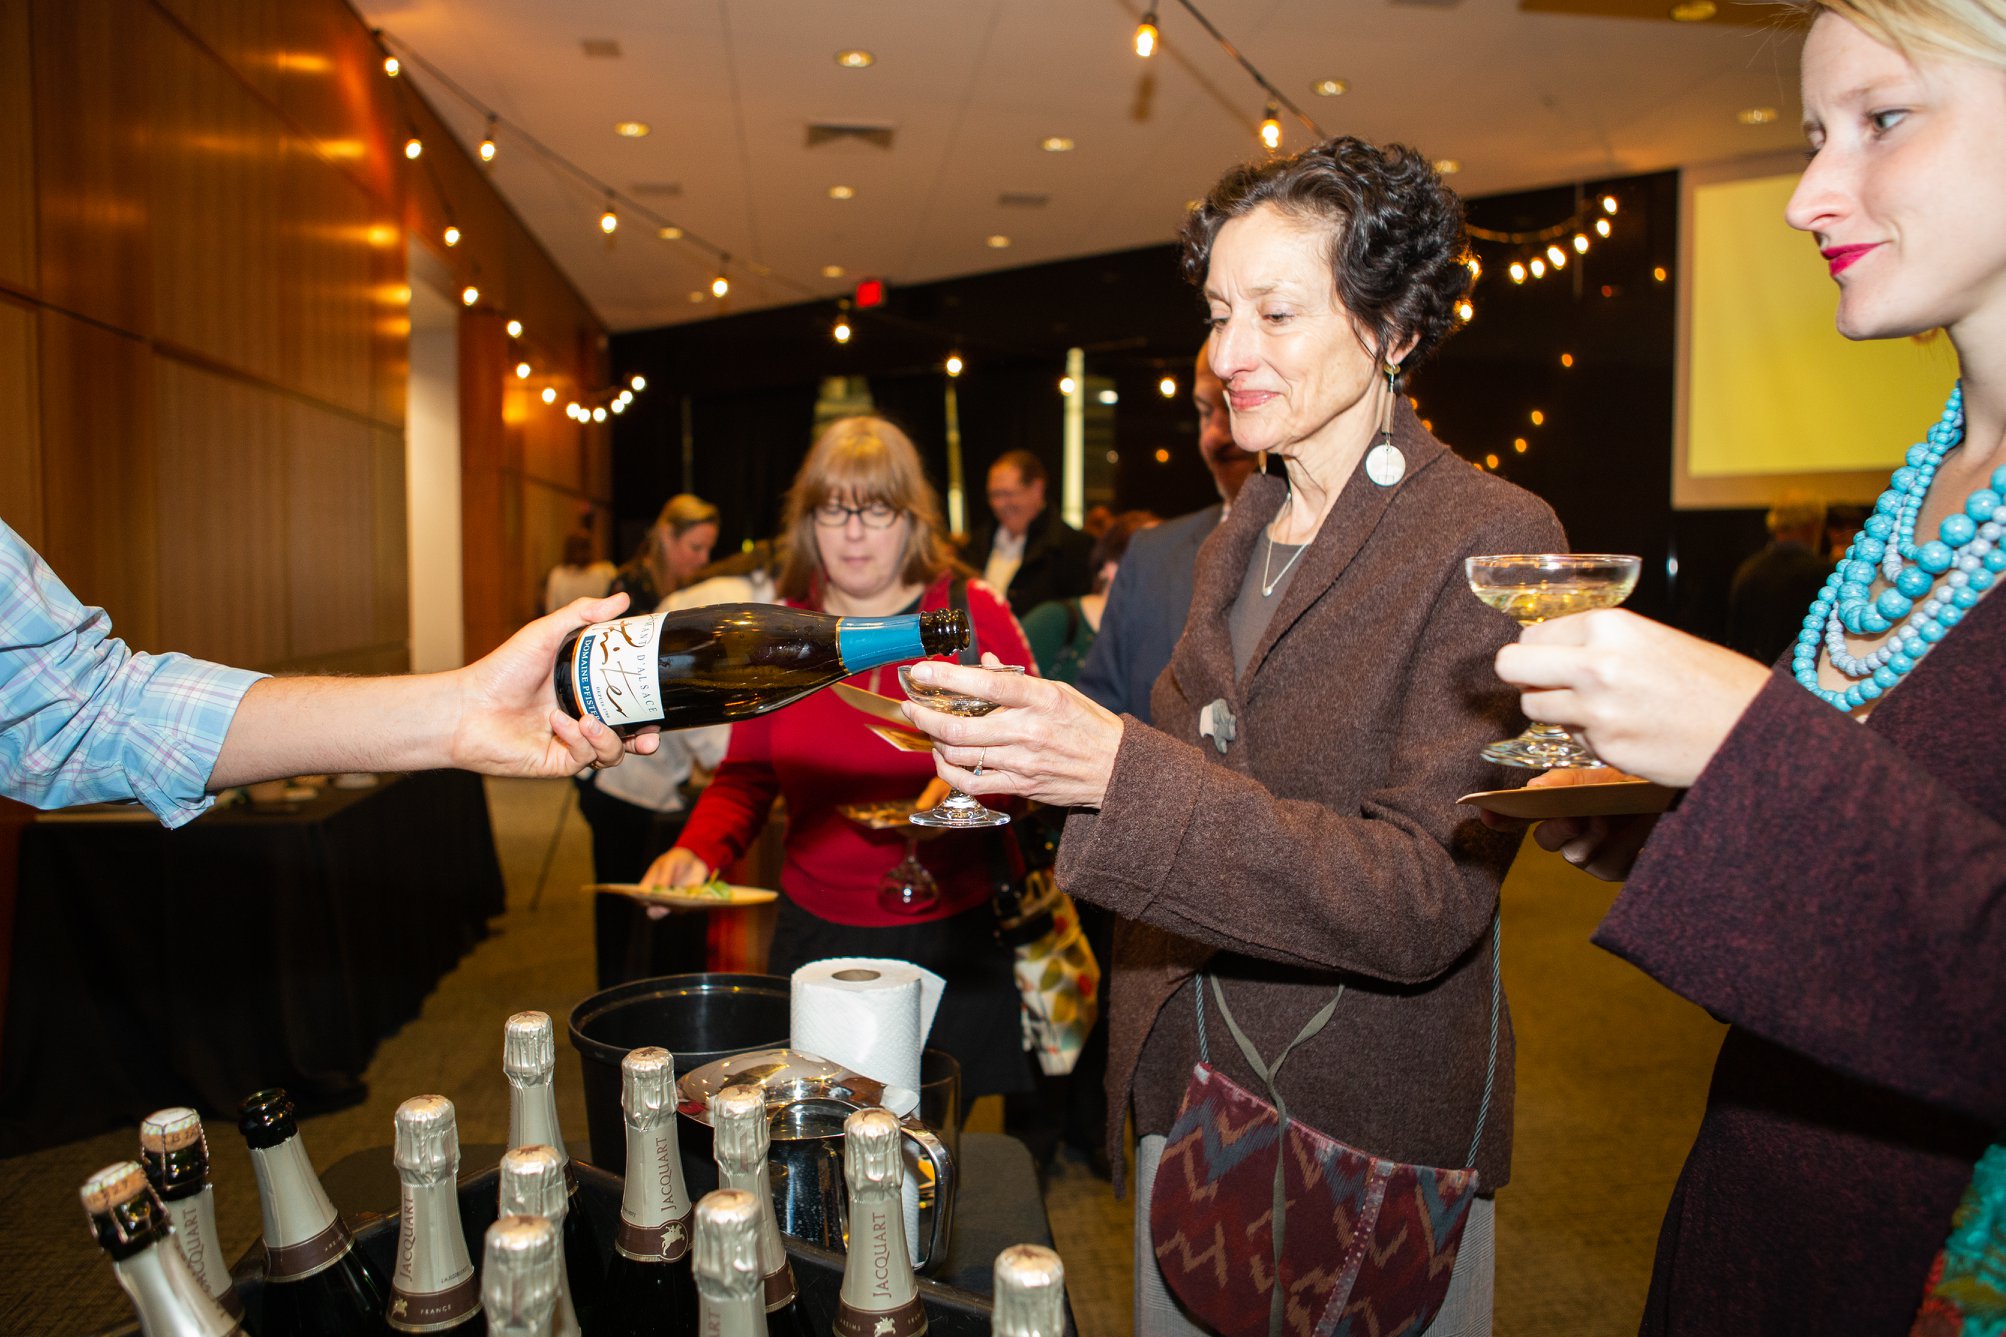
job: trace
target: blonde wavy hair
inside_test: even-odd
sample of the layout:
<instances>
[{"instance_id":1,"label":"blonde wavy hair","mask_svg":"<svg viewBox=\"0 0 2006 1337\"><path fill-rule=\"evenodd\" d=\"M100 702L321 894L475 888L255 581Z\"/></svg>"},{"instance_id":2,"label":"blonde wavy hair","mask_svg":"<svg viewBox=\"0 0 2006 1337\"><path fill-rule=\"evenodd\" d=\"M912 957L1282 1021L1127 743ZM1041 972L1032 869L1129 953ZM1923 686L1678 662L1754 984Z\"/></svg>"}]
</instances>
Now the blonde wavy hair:
<instances>
[{"instance_id":1,"label":"blonde wavy hair","mask_svg":"<svg viewBox=\"0 0 2006 1337\"><path fill-rule=\"evenodd\" d=\"M909 520L901 560L901 583L926 586L947 570L961 569L954 557L939 496L927 479L916 448L906 433L886 419L868 414L837 419L818 435L797 473L783 504L782 533L785 558L776 584L781 597L818 602L824 577L815 530L815 509L832 500L860 506L882 503L902 511Z\"/></svg>"},{"instance_id":2,"label":"blonde wavy hair","mask_svg":"<svg viewBox=\"0 0 2006 1337\"><path fill-rule=\"evenodd\" d=\"M1792 7L1812 18L1824 11L1849 20L1872 36L1913 59L1918 56L1948 57L2006 70L2006 7L1997 0L1793 0Z\"/></svg>"}]
</instances>

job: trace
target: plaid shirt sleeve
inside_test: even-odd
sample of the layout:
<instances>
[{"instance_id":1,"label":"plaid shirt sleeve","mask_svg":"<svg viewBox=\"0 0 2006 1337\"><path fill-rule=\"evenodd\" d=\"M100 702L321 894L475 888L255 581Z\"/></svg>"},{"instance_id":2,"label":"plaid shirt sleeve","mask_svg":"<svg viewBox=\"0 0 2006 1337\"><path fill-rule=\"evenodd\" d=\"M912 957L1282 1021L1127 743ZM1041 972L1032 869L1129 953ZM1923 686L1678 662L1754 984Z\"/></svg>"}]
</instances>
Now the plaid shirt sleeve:
<instances>
[{"instance_id":1,"label":"plaid shirt sleeve","mask_svg":"<svg viewBox=\"0 0 2006 1337\"><path fill-rule=\"evenodd\" d=\"M204 792L228 727L247 688L264 675L173 654L137 654L113 635L104 609L83 605L17 533L0 520L0 718L0 792L44 809L111 800L138 800L169 827L180 826L206 811L213 800Z\"/></svg>"}]
</instances>

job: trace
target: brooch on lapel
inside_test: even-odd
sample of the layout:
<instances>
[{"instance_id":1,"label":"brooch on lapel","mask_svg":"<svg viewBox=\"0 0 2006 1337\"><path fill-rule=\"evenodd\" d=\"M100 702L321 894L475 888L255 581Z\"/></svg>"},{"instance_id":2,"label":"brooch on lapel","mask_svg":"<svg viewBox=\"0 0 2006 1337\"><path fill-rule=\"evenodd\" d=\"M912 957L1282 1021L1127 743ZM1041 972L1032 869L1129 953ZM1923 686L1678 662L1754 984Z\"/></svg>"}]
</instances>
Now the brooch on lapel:
<instances>
[{"instance_id":1,"label":"brooch on lapel","mask_svg":"<svg viewBox=\"0 0 2006 1337\"><path fill-rule=\"evenodd\" d=\"M1213 740L1216 750L1223 755L1237 736L1237 723L1225 700L1219 697L1206 705L1199 712L1198 730L1201 737L1208 737Z\"/></svg>"}]
</instances>

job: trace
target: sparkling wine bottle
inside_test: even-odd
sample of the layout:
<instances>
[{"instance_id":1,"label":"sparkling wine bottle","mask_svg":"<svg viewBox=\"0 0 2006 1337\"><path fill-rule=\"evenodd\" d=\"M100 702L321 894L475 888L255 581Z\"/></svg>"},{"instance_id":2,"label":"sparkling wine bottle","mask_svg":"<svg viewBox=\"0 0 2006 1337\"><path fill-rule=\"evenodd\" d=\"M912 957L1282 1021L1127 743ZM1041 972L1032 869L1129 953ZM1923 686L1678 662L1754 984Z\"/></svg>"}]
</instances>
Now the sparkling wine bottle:
<instances>
[{"instance_id":1,"label":"sparkling wine bottle","mask_svg":"<svg viewBox=\"0 0 2006 1337\"><path fill-rule=\"evenodd\" d=\"M759 1240L765 1322L769 1337L809 1337L810 1330L800 1308L796 1279L779 1230L772 1196L769 1154L770 1130L763 1092L756 1086L737 1085L724 1088L712 1095L709 1108L713 1130L713 1146L721 1186L751 1193L759 1209Z\"/></svg>"},{"instance_id":2,"label":"sparkling wine bottle","mask_svg":"<svg viewBox=\"0 0 2006 1337\"><path fill-rule=\"evenodd\" d=\"M539 1216L503 1216L490 1226L485 1236L482 1275L482 1300L490 1337L552 1337L560 1293L561 1250L557 1231L547 1219Z\"/></svg>"},{"instance_id":3,"label":"sparkling wine bottle","mask_svg":"<svg viewBox=\"0 0 2006 1337\"><path fill-rule=\"evenodd\" d=\"M896 1117L882 1108L859 1110L845 1120L844 1170L849 1202L847 1251L837 1316L832 1328L836 1337L922 1337L928 1326L907 1249L901 1193L903 1173L902 1137Z\"/></svg>"},{"instance_id":4,"label":"sparkling wine bottle","mask_svg":"<svg viewBox=\"0 0 2006 1337\"><path fill-rule=\"evenodd\" d=\"M700 1297L700 1314L697 1330L701 1337L759 1337L764 1332L758 1204L748 1192L723 1187L706 1195L696 1208L695 1275Z\"/></svg>"},{"instance_id":5,"label":"sparkling wine bottle","mask_svg":"<svg viewBox=\"0 0 2006 1337\"><path fill-rule=\"evenodd\" d=\"M404 1101L395 1112L393 1161L402 1184L397 1252L385 1322L395 1332L444 1333L473 1337L485 1331L478 1283L462 1231L456 1183L460 1157L454 1106L443 1096L427 1095Z\"/></svg>"},{"instance_id":6,"label":"sparkling wine bottle","mask_svg":"<svg viewBox=\"0 0 2006 1337\"><path fill-rule=\"evenodd\" d=\"M268 1089L248 1097L239 1108L239 1127L248 1142L260 1199L266 1260L259 1337L345 1337L382 1327L386 1286L358 1248L326 1194L305 1151L296 1123L294 1106L283 1089Z\"/></svg>"},{"instance_id":7,"label":"sparkling wine bottle","mask_svg":"<svg viewBox=\"0 0 2006 1337\"><path fill-rule=\"evenodd\" d=\"M139 1125L140 1161L171 1222L175 1242L191 1270L207 1290L232 1317L241 1320L245 1311L224 1259L216 1231L213 1190L209 1178L209 1153L201 1120L195 1110L177 1106L152 1113Z\"/></svg>"},{"instance_id":8,"label":"sparkling wine bottle","mask_svg":"<svg viewBox=\"0 0 2006 1337\"><path fill-rule=\"evenodd\" d=\"M145 1337L242 1337L243 1330L209 1293L174 1243L167 1212L152 1190L142 1167L129 1160L106 1167L86 1180L79 1193L95 1238L111 1259L117 1280L132 1302Z\"/></svg>"},{"instance_id":9,"label":"sparkling wine bottle","mask_svg":"<svg viewBox=\"0 0 2006 1337\"><path fill-rule=\"evenodd\" d=\"M570 1303L588 1320L599 1298L606 1257L589 1215L579 1202L577 1184L560 1129L554 1088L555 1042L553 1021L545 1012L527 1011L511 1016L505 1024L504 1070L511 1089L508 1144L511 1149L535 1145L548 1147L560 1160L569 1208L559 1219Z\"/></svg>"},{"instance_id":10,"label":"sparkling wine bottle","mask_svg":"<svg viewBox=\"0 0 2006 1337\"><path fill-rule=\"evenodd\" d=\"M992 1337L1065 1337L1064 1269L1057 1252L1038 1245L1014 1245L999 1253L994 1264L994 1309L992 1321Z\"/></svg>"},{"instance_id":11,"label":"sparkling wine bottle","mask_svg":"<svg viewBox=\"0 0 2006 1337\"><path fill-rule=\"evenodd\" d=\"M860 671L888 663L958 652L970 635L966 615L954 609L894 617L842 617L771 605L733 604L629 617L580 629L562 643L554 669L558 705L576 718L588 713L624 735L650 723L674 729L731 722L775 710Z\"/></svg>"},{"instance_id":12,"label":"sparkling wine bottle","mask_svg":"<svg viewBox=\"0 0 2006 1337\"><path fill-rule=\"evenodd\" d=\"M631 1050L621 1061L622 1105L626 1143L626 1167L620 1224L594 1329L594 1337L687 1337L697 1322L697 1294L689 1257L692 1208L682 1172L676 1126L676 1079L672 1055L664 1048L646 1047Z\"/></svg>"},{"instance_id":13,"label":"sparkling wine bottle","mask_svg":"<svg viewBox=\"0 0 2006 1337\"><path fill-rule=\"evenodd\" d=\"M565 1185L565 1163L553 1147L536 1145L512 1148L501 1159L499 1173L499 1215L504 1216L523 1215L547 1218L562 1240L572 1205ZM559 1258L556 1312L552 1328L557 1337L579 1337L582 1327L569 1275L569 1260L561 1253Z\"/></svg>"}]
</instances>

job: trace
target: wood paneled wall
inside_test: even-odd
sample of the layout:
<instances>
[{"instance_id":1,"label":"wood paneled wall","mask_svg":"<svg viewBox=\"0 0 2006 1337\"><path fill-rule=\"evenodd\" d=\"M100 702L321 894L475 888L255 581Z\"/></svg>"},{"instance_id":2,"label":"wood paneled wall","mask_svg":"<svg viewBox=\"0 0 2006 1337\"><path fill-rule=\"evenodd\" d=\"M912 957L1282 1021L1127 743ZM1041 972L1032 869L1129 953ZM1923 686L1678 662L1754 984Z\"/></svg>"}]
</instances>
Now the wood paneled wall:
<instances>
[{"instance_id":1,"label":"wood paneled wall","mask_svg":"<svg viewBox=\"0 0 2006 1337\"><path fill-rule=\"evenodd\" d=\"M422 238L457 281L478 283L483 300L462 315L461 360L467 651L481 654L533 614L540 575L580 512L609 513L608 431L570 423L561 405L604 379L604 329L413 88L386 79L370 31L341 0L20 0L0 5L0 514L40 550L82 599L106 606L128 642L275 670L392 671L408 665L407 525L403 441L409 324L406 234ZM401 147L412 124L426 140L426 168L406 163ZM450 252L437 240L449 214L467 238ZM539 376L519 384L511 368L527 357ZM502 330L510 316L527 326L519 345ZM545 383L560 389L555 408L534 396Z\"/></svg>"}]
</instances>

